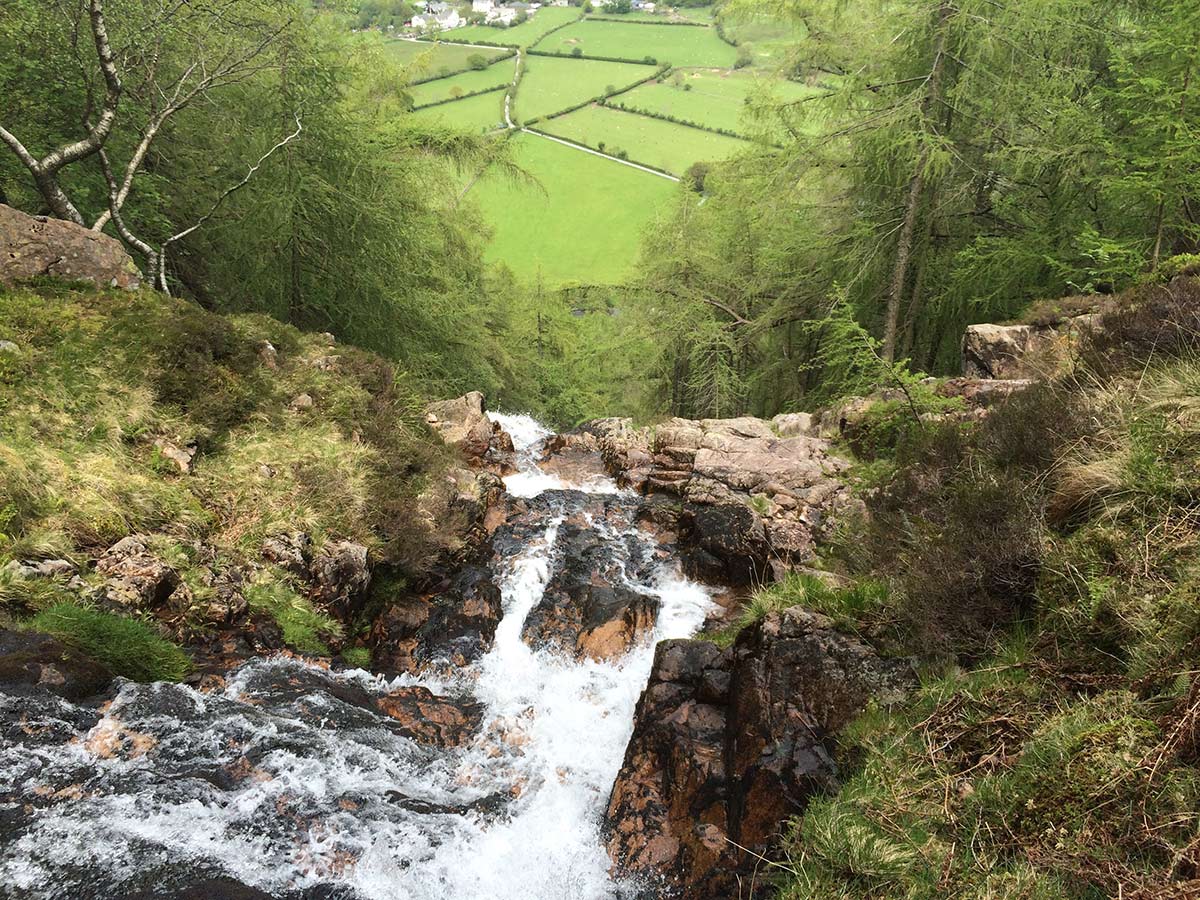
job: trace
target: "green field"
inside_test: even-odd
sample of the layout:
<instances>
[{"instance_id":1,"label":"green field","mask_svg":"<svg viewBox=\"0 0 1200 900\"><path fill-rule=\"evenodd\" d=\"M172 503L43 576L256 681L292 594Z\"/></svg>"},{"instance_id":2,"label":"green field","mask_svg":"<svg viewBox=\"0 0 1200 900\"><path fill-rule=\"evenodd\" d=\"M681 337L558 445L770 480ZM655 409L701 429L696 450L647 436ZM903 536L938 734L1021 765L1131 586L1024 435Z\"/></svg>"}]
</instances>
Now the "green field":
<instances>
[{"instance_id":1,"label":"green field","mask_svg":"<svg viewBox=\"0 0 1200 900\"><path fill-rule=\"evenodd\" d=\"M589 21L585 20L554 33L535 45L539 51L569 53L579 47L584 56L603 56L639 60L649 57L678 66L732 67L738 52L719 38L713 28L639 24L633 22Z\"/></svg>"},{"instance_id":2,"label":"green field","mask_svg":"<svg viewBox=\"0 0 1200 900\"><path fill-rule=\"evenodd\" d=\"M522 134L513 138L516 161L540 181L545 193L534 186L509 182L498 177L482 179L469 194L480 206L495 233L487 251L488 260L506 263L518 277L530 282L540 275L548 289L570 283L619 283L633 274L642 232L673 197L678 187L668 180L529 134Z\"/></svg>"},{"instance_id":3,"label":"green field","mask_svg":"<svg viewBox=\"0 0 1200 900\"><path fill-rule=\"evenodd\" d=\"M726 34L750 49L754 65L767 68L777 69L787 62L790 50L804 35L804 28L797 23L782 22L768 17L757 17L751 20L733 19L725 23Z\"/></svg>"},{"instance_id":4,"label":"green field","mask_svg":"<svg viewBox=\"0 0 1200 900\"><path fill-rule=\"evenodd\" d=\"M625 14L617 14L608 12L603 8L597 8L594 17L613 18L623 21L632 21L658 23L676 21L691 21L708 23L712 21L712 5L692 8L678 8L671 12L666 6L660 11L656 9L655 13L633 12Z\"/></svg>"},{"instance_id":5,"label":"green field","mask_svg":"<svg viewBox=\"0 0 1200 900\"><path fill-rule=\"evenodd\" d=\"M453 92L456 88L465 93L470 93L486 88L507 84L512 81L515 63L510 59L496 63L484 70L473 70L457 75L410 86L406 90L411 95L416 106L420 106L451 98Z\"/></svg>"},{"instance_id":6,"label":"green field","mask_svg":"<svg viewBox=\"0 0 1200 900\"><path fill-rule=\"evenodd\" d=\"M625 109L646 111L671 116L711 127L740 132L747 131L750 124L744 116L747 98L753 96L771 97L781 100L795 100L811 95L816 89L795 82L764 78L750 72L733 72L725 70L699 69L695 70L679 70L660 82L652 81L611 100L615 104L623 104Z\"/></svg>"},{"instance_id":7,"label":"green field","mask_svg":"<svg viewBox=\"0 0 1200 900\"><path fill-rule=\"evenodd\" d=\"M503 91L495 91L415 111L411 114L427 121L440 121L447 125L472 132L493 130L503 125Z\"/></svg>"},{"instance_id":8,"label":"green field","mask_svg":"<svg viewBox=\"0 0 1200 900\"><path fill-rule=\"evenodd\" d=\"M496 28L483 25L468 26L445 32L442 36L448 40L459 41L481 40L485 42L524 47L532 45L551 29L572 21L580 17L582 11L573 7L542 7L534 16L524 23L507 28Z\"/></svg>"},{"instance_id":9,"label":"green field","mask_svg":"<svg viewBox=\"0 0 1200 900\"><path fill-rule=\"evenodd\" d=\"M455 72L468 68L468 58L479 53L491 62L508 51L501 48L480 48L422 41L388 40L383 43L388 54L405 66L415 65L410 75L417 78L435 75L442 71Z\"/></svg>"},{"instance_id":10,"label":"green field","mask_svg":"<svg viewBox=\"0 0 1200 900\"><path fill-rule=\"evenodd\" d=\"M733 155L749 146L748 142L706 131L596 105L591 105L562 117L548 120L537 126L547 132L598 148L601 143L605 144L605 152L615 154L624 149L630 160L660 168L681 176L696 161L717 161Z\"/></svg>"},{"instance_id":11,"label":"green field","mask_svg":"<svg viewBox=\"0 0 1200 900\"><path fill-rule=\"evenodd\" d=\"M523 121L561 111L604 93L608 87L623 88L653 74L655 70L649 66L582 59L563 59L530 55L526 60L525 71L517 94L514 115Z\"/></svg>"}]
</instances>

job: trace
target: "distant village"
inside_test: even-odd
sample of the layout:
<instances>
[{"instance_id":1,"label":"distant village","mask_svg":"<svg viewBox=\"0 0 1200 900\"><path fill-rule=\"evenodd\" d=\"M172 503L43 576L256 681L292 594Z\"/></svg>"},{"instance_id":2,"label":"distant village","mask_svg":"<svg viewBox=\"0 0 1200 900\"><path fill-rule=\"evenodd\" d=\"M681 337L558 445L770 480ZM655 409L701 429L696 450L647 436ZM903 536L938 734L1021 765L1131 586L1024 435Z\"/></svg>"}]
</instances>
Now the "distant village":
<instances>
[{"instance_id":1,"label":"distant village","mask_svg":"<svg viewBox=\"0 0 1200 900\"><path fill-rule=\"evenodd\" d=\"M543 2L525 2L521 0L502 2L495 0L471 0L469 7L465 2L449 3L442 0L427 0L414 5L415 12L411 19L403 23L403 28L422 32L445 31L472 24L481 24L499 28L504 28L523 23L536 15L538 10L544 6L557 6L580 5L580 0L547 0ZM627 9L635 11L654 12L657 5L649 0L630 0ZM589 0L590 6L596 9L617 5L622 0ZM395 26L389 26L386 30L395 31Z\"/></svg>"}]
</instances>

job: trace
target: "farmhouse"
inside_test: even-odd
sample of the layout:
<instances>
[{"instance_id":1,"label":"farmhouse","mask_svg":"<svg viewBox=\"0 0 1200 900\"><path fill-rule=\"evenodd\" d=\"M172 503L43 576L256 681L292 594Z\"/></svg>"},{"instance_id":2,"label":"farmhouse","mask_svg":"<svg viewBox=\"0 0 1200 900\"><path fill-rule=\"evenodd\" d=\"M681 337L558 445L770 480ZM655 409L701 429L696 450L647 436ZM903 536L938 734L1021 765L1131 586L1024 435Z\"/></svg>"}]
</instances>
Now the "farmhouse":
<instances>
[{"instance_id":1,"label":"farmhouse","mask_svg":"<svg viewBox=\"0 0 1200 900\"><path fill-rule=\"evenodd\" d=\"M486 14L492 12L496 6L495 0L472 0L472 13L482 13Z\"/></svg>"},{"instance_id":2,"label":"farmhouse","mask_svg":"<svg viewBox=\"0 0 1200 900\"><path fill-rule=\"evenodd\" d=\"M463 20L458 11L440 0L433 2L426 3L424 12L413 17L411 25L424 31L432 29L447 30L455 28L462 24Z\"/></svg>"}]
</instances>

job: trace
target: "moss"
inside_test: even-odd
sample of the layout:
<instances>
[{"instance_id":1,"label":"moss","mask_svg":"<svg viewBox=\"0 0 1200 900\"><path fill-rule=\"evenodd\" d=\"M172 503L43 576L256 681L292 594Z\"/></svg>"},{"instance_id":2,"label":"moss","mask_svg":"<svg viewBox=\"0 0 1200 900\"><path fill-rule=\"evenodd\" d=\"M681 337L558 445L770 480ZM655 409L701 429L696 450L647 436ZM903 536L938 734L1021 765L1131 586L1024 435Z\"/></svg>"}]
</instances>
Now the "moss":
<instances>
[{"instance_id":1,"label":"moss","mask_svg":"<svg viewBox=\"0 0 1200 900\"><path fill-rule=\"evenodd\" d=\"M115 674L139 681L177 681L182 679L190 669L190 662L186 654L176 645L161 637L147 624L139 620L103 612L72 603L58 603L40 612L26 623L29 628L51 634L101 663Z\"/></svg>"},{"instance_id":2,"label":"moss","mask_svg":"<svg viewBox=\"0 0 1200 900\"><path fill-rule=\"evenodd\" d=\"M355 668L369 670L372 663L372 654L370 649L365 647L352 647L341 650L341 656L346 665Z\"/></svg>"}]
</instances>

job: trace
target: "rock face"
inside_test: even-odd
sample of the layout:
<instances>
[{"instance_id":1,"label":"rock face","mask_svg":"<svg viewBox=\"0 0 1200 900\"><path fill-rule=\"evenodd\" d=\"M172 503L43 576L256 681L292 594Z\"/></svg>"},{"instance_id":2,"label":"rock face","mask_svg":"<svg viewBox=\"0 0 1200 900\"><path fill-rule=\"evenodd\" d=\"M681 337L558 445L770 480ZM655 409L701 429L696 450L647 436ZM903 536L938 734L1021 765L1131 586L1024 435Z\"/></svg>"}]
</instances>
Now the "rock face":
<instances>
[{"instance_id":1,"label":"rock face","mask_svg":"<svg viewBox=\"0 0 1200 900\"><path fill-rule=\"evenodd\" d=\"M311 595L314 602L334 612L346 622L357 613L370 583L371 575L368 563L368 552L366 546L348 541L337 541L327 544L311 564L312 589Z\"/></svg>"},{"instance_id":2,"label":"rock face","mask_svg":"<svg viewBox=\"0 0 1200 900\"><path fill-rule=\"evenodd\" d=\"M825 531L831 517L853 503L839 477L848 464L833 454L829 441L811 435L812 419L802 414L778 417L775 425L792 436L780 436L773 424L753 417L718 420L672 419L653 428L634 428L627 419L600 419L560 438L555 446L599 451L607 468L622 484L639 491L674 496L679 504L678 531L686 571L693 576L736 584L767 580L810 559L815 540Z\"/></svg>"},{"instance_id":3,"label":"rock face","mask_svg":"<svg viewBox=\"0 0 1200 900\"><path fill-rule=\"evenodd\" d=\"M665 641L658 646L651 678L637 706L634 731L608 804L604 829L609 851L619 872L656 881L679 900L721 900L738 895L738 880L755 870L755 854L768 852L784 820L802 811L811 796L836 782L837 772L831 756L830 739L874 697L896 697L908 678L908 664L881 660L868 646L833 630L829 619L796 608L770 616L742 633L733 647L723 651L703 641Z\"/></svg>"},{"instance_id":4,"label":"rock face","mask_svg":"<svg viewBox=\"0 0 1200 900\"><path fill-rule=\"evenodd\" d=\"M410 686L397 689L375 700L376 708L397 722L400 732L418 742L439 747L459 747L468 742L478 731L482 720L483 708L479 703L455 700L433 694L429 689L419 686Z\"/></svg>"},{"instance_id":5,"label":"rock face","mask_svg":"<svg viewBox=\"0 0 1200 900\"><path fill-rule=\"evenodd\" d=\"M137 290L141 284L141 275L129 254L117 240L75 224L54 218L30 216L4 205L0 205L0 285L41 276L53 276L65 279L87 281L101 287L114 287L126 290Z\"/></svg>"}]
</instances>

